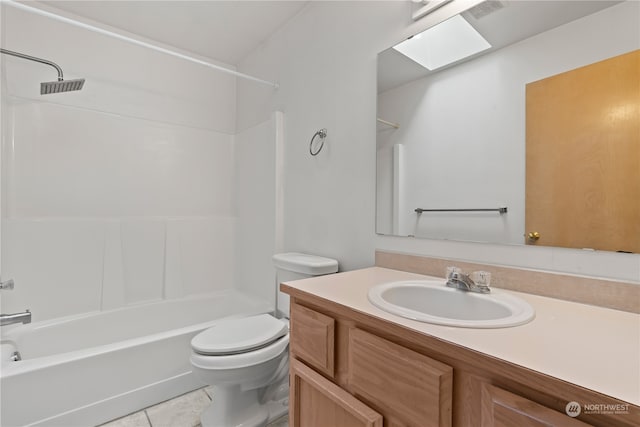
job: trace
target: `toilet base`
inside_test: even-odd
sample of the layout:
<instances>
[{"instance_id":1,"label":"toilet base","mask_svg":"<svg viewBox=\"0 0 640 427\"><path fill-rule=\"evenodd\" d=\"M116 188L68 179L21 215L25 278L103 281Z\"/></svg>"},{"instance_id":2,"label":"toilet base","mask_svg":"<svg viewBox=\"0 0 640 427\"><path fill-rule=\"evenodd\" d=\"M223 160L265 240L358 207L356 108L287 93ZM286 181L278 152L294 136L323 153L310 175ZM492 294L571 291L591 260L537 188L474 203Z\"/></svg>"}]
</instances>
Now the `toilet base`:
<instances>
[{"instance_id":1,"label":"toilet base","mask_svg":"<svg viewBox=\"0 0 640 427\"><path fill-rule=\"evenodd\" d=\"M279 392L279 400L272 400L261 404L259 396L265 391L261 389L242 391L238 385L232 387L214 387L212 403L201 415L201 427L265 427L268 423L284 416L288 411L288 395L283 397Z\"/></svg>"},{"instance_id":2,"label":"toilet base","mask_svg":"<svg viewBox=\"0 0 640 427\"><path fill-rule=\"evenodd\" d=\"M288 412L289 405L289 401L288 396L279 401L271 401L266 405L269 412L269 417L267 423L277 420L285 416Z\"/></svg>"}]
</instances>

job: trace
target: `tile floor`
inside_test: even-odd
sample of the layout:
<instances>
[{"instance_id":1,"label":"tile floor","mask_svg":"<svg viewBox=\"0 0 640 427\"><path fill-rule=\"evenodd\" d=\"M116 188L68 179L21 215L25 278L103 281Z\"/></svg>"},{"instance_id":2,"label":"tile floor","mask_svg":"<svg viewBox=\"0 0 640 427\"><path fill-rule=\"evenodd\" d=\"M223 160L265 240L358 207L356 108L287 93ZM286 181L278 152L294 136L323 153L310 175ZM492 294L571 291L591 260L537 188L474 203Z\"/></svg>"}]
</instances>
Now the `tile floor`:
<instances>
[{"instance_id":1,"label":"tile floor","mask_svg":"<svg viewBox=\"0 0 640 427\"><path fill-rule=\"evenodd\" d=\"M137 412L102 425L99 427L200 427L200 413L210 404L212 396L212 392L211 388L203 388L177 397L168 401L160 403ZM288 427L288 420L286 416L268 425L267 427Z\"/></svg>"}]
</instances>

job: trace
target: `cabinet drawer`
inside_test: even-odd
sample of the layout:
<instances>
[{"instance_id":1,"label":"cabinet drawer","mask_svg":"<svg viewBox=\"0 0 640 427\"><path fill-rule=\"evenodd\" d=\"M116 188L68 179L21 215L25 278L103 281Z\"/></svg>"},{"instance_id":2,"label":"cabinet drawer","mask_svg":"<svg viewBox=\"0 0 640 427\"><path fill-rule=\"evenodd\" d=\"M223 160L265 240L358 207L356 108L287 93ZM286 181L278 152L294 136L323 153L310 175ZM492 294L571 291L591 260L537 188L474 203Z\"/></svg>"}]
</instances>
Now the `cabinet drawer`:
<instances>
[{"instance_id":1,"label":"cabinet drawer","mask_svg":"<svg viewBox=\"0 0 640 427\"><path fill-rule=\"evenodd\" d=\"M291 363L291 375L290 420L293 427L383 427L383 422L382 416L331 382L297 360L293 359Z\"/></svg>"},{"instance_id":2,"label":"cabinet drawer","mask_svg":"<svg viewBox=\"0 0 640 427\"><path fill-rule=\"evenodd\" d=\"M509 427L513 426L526 427L589 427L590 425L525 398L488 384L484 384L482 389L481 408L481 427Z\"/></svg>"},{"instance_id":3,"label":"cabinet drawer","mask_svg":"<svg viewBox=\"0 0 640 427\"><path fill-rule=\"evenodd\" d=\"M348 384L354 394L383 414L388 423L409 427L450 427L452 418L452 368L428 357L359 329L351 329L349 335L349 369Z\"/></svg>"},{"instance_id":4,"label":"cabinet drawer","mask_svg":"<svg viewBox=\"0 0 640 427\"><path fill-rule=\"evenodd\" d=\"M333 378L334 374L334 363L335 321L330 317L307 308L296 304L292 304L291 309L291 331L290 340L291 350L294 355L323 373L328 375Z\"/></svg>"}]
</instances>

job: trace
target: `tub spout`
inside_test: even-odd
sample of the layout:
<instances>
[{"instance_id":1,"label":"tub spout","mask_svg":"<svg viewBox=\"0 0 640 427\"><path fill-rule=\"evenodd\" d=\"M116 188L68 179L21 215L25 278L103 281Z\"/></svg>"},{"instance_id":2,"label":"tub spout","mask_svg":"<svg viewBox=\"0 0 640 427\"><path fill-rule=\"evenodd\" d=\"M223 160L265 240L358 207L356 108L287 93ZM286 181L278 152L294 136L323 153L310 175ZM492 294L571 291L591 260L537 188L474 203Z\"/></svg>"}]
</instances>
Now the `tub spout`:
<instances>
[{"instance_id":1,"label":"tub spout","mask_svg":"<svg viewBox=\"0 0 640 427\"><path fill-rule=\"evenodd\" d=\"M28 309L24 312L11 314L0 314L0 326L8 325L18 323L22 323L24 324L31 323L31 313Z\"/></svg>"}]
</instances>

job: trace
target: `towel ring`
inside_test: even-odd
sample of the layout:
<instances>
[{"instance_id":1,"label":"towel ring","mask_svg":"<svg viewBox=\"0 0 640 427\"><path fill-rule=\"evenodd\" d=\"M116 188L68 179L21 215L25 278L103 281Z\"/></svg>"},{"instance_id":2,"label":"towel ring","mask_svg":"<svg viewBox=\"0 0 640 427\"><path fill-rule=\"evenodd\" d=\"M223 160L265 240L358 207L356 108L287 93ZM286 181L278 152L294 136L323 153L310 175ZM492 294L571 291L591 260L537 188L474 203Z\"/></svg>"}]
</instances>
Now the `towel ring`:
<instances>
[{"instance_id":1,"label":"towel ring","mask_svg":"<svg viewBox=\"0 0 640 427\"><path fill-rule=\"evenodd\" d=\"M324 145L325 139L327 135L327 130L328 129L324 128L319 130L315 133L311 139L309 147L309 151L312 156L316 156L322 149ZM321 141L321 143L318 149L314 152L313 149L313 143L316 137L320 137Z\"/></svg>"}]
</instances>

